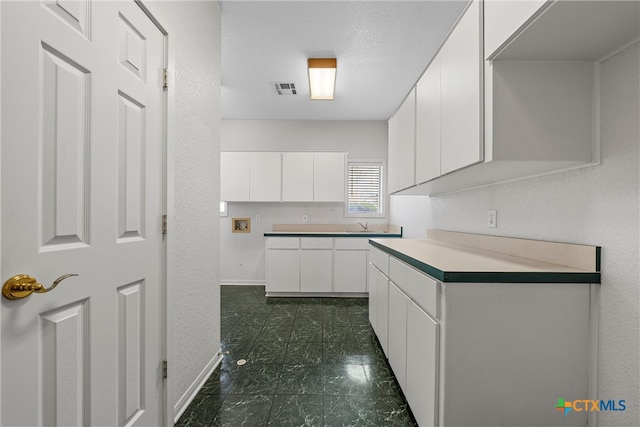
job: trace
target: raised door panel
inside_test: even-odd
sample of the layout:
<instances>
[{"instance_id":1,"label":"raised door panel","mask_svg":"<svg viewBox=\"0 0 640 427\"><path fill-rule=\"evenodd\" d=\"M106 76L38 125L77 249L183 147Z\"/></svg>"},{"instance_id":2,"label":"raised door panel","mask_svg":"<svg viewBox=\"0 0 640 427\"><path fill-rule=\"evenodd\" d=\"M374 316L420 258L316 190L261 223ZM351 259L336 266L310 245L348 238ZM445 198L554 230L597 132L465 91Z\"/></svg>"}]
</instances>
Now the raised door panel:
<instances>
[{"instance_id":1,"label":"raised door panel","mask_svg":"<svg viewBox=\"0 0 640 427\"><path fill-rule=\"evenodd\" d=\"M367 292L367 264L368 262L367 251L357 250L336 250L334 253L334 292L362 293Z\"/></svg>"},{"instance_id":2,"label":"raised door panel","mask_svg":"<svg viewBox=\"0 0 640 427\"><path fill-rule=\"evenodd\" d=\"M258 202L279 202L281 199L281 170L282 166L281 153L275 152L252 152L250 155L250 200Z\"/></svg>"},{"instance_id":3,"label":"raised door panel","mask_svg":"<svg viewBox=\"0 0 640 427\"><path fill-rule=\"evenodd\" d=\"M346 157L344 153L314 153L314 201L319 202L344 202L345 198L345 170Z\"/></svg>"},{"instance_id":4,"label":"raised door panel","mask_svg":"<svg viewBox=\"0 0 640 427\"><path fill-rule=\"evenodd\" d=\"M441 61L441 173L445 174L481 161L483 152L482 142L481 107L482 94L481 25L481 6L479 0L473 0L440 50Z\"/></svg>"},{"instance_id":5,"label":"raised door panel","mask_svg":"<svg viewBox=\"0 0 640 427\"><path fill-rule=\"evenodd\" d=\"M440 165L440 146L441 142L440 129L440 101L441 96L440 85L440 58L438 54L428 67L416 86L416 160L416 183L423 183L439 176L441 172Z\"/></svg>"},{"instance_id":6,"label":"raised door panel","mask_svg":"<svg viewBox=\"0 0 640 427\"><path fill-rule=\"evenodd\" d=\"M436 425L438 402L439 324L424 312L412 301L407 302L407 347L406 386L405 395L418 424L422 426Z\"/></svg>"},{"instance_id":7,"label":"raised door panel","mask_svg":"<svg viewBox=\"0 0 640 427\"><path fill-rule=\"evenodd\" d=\"M310 250L302 250L300 253L300 292L332 292L332 270L333 254L332 250L322 249L314 249Z\"/></svg>"},{"instance_id":8,"label":"raised door panel","mask_svg":"<svg viewBox=\"0 0 640 427\"><path fill-rule=\"evenodd\" d=\"M300 292L300 250L274 249L266 250L266 260L265 264L266 270L266 292Z\"/></svg>"},{"instance_id":9,"label":"raised door panel","mask_svg":"<svg viewBox=\"0 0 640 427\"><path fill-rule=\"evenodd\" d=\"M221 152L221 200L226 201L250 201L250 152Z\"/></svg>"},{"instance_id":10,"label":"raised door panel","mask_svg":"<svg viewBox=\"0 0 640 427\"><path fill-rule=\"evenodd\" d=\"M282 162L282 201L313 201L314 189L314 175L313 171L314 165L314 158L313 153L283 153Z\"/></svg>"},{"instance_id":11,"label":"raised door panel","mask_svg":"<svg viewBox=\"0 0 640 427\"><path fill-rule=\"evenodd\" d=\"M119 108L118 175L118 242L140 239L145 237L144 211L145 193L144 170L144 154L146 149L145 126L146 107L142 102L119 90L118 97Z\"/></svg>"},{"instance_id":12,"label":"raised door panel","mask_svg":"<svg viewBox=\"0 0 640 427\"><path fill-rule=\"evenodd\" d=\"M485 58L492 56L505 42L509 41L524 24L531 20L548 0L525 0L515 1L493 0L484 0L484 42Z\"/></svg>"},{"instance_id":13,"label":"raised door panel","mask_svg":"<svg viewBox=\"0 0 640 427\"><path fill-rule=\"evenodd\" d=\"M389 305L388 310L388 347L389 345L388 359L396 378L402 389L406 394L406 355L407 350L406 346L407 342L407 304L408 300L402 292L393 282L389 282L388 293L388 301Z\"/></svg>"},{"instance_id":14,"label":"raised door panel","mask_svg":"<svg viewBox=\"0 0 640 427\"><path fill-rule=\"evenodd\" d=\"M141 344L146 341L144 323L145 281L137 281L117 288L117 301L118 323L117 328L118 348L118 418L123 424L138 417L144 407L144 348Z\"/></svg>"},{"instance_id":15,"label":"raised door panel","mask_svg":"<svg viewBox=\"0 0 640 427\"><path fill-rule=\"evenodd\" d=\"M53 250L60 245L80 247L88 244L90 220L88 198L90 185L89 180L90 110L88 102L91 96L91 76L89 71L57 50L42 42L40 46L40 52L42 68L42 132L41 147L42 153L40 165L41 189L40 193L41 251Z\"/></svg>"},{"instance_id":16,"label":"raised door panel","mask_svg":"<svg viewBox=\"0 0 640 427\"><path fill-rule=\"evenodd\" d=\"M89 303L86 299L71 305L40 314L40 347L42 354L42 394L45 398L41 400L42 408L42 425L83 425L88 423L89 417L89 403L87 398L89 393L87 372L89 368L89 323L88 307Z\"/></svg>"}]
</instances>

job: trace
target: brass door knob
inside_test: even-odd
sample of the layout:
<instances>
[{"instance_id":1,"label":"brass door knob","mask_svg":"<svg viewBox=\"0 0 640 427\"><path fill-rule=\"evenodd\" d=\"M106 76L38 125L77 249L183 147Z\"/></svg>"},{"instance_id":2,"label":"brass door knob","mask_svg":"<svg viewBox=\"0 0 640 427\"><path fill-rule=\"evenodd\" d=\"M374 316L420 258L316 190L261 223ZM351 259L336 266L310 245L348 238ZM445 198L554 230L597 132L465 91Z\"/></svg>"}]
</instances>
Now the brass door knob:
<instances>
[{"instance_id":1,"label":"brass door knob","mask_svg":"<svg viewBox=\"0 0 640 427\"><path fill-rule=\"evenodd\" d=\"M19 274L8 279L4 284L2 288L2 295L6 298L12 300L22 299L32 294L33 292L38 293L45 293L52 290L61 282L69 277L78 276L78 274L65 274L56 279L49 288L46 288L33 277L25 274Z\"/></svg>"}]
</instances>

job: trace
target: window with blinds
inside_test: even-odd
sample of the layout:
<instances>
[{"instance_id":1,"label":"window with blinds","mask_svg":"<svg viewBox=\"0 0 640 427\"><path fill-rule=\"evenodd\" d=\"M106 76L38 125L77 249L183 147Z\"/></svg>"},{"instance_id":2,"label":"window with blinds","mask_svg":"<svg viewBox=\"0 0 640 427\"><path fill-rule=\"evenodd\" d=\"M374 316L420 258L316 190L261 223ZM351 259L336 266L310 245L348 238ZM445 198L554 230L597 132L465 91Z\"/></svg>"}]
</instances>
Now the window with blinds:
<instances>
[{"instance_id":1,"label":"window with blinds","mask_svg":"<svg viewBox=\"0 0 640 427\"><path fill-rule=\"evenodd\" d=\"M383 167L382 162L349 162L348 167L348 184L347 215L356 216L379 216L383 215Z\"/></svg>"}]
</instances>

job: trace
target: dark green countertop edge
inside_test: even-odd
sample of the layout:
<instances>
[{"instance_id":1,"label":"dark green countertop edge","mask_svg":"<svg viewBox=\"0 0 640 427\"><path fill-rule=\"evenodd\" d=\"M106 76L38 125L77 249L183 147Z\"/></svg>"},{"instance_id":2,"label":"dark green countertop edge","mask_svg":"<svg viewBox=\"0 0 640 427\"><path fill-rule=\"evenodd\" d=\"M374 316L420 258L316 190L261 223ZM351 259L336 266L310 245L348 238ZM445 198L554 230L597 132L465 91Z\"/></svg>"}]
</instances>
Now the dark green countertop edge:
<instances>
[{"instance_id":1,"label":"dark green countertop edge","mask_svg":"<svg viewBox=\"0 0 640 427\"><path fill-rule=\"evenodd\" d=\"M391 233L363 233L359 232L351 233L299 233L275 232L265 232L264 235L266 237L316 237L323 238L327 237L340 238L401 238L403 234Z\"/></svg>"},{"instance_id":2,"label":"dark green countertop edge","mask_svg":"<svg viewBox=\"0 0 640 427\"><path fill-rule=\"evenodd\" d=\"M594 283L601 284L601 276L599 271L600 253L599 246L597 249L597 260L598 272L590 273L537 272L539 273L523 272L446 272L438 269L430 265L417 260L393 249L387 247L377 242L370 240L370 244L387 253L399 259L442 282L493 283Z\"/></svg>"}]
</instances>

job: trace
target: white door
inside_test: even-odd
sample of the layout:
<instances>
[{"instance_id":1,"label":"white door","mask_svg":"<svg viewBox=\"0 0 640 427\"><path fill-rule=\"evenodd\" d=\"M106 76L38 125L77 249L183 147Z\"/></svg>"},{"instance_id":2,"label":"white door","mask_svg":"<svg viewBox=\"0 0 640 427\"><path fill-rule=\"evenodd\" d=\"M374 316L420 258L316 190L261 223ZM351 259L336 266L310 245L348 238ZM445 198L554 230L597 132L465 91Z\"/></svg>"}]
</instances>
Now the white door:
<instances>
[{"instance_id":1,"label":"white door","mask_svg":"<svg viewBox=\"0 0 640 427\"><path fill-rule=\"evenodd\" d=\"M2 99L1 282L17 274L30 274L46 287L64 273L79 274L62 282L55 290L12 301L1 296L1 425L162 425L163 384L161 362L164 354L163 271L162 215L163 211L163 90L164 36L139 7L132 2L45 0L41 2L1 2L1 91Z\"/></svg>"}]
</instances>

